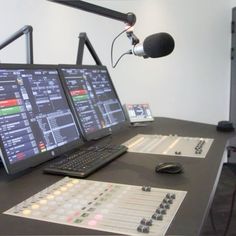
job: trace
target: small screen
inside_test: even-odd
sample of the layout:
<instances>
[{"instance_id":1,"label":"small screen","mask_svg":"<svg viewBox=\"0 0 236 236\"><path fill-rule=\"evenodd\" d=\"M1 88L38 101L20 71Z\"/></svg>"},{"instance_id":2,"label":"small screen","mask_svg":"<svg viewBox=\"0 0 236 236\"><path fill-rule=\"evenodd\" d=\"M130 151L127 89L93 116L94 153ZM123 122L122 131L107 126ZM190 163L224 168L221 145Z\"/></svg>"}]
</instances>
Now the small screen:
<instances>
[{"instance_id":1,"label":"small screen","mask_svg":"<svg viewBox=\"0 0 236 236\"><path fill-rule=\"evenodd\" d=\"M90 66L92 67L70 68L61 68L63 75L70 96L74 105L81 124L86 135L97 132L98 131L116 125L125 121L125 116L121 105L115 90L113 86L108 73L106 67Z\"/></svg>"},{"instance_id":2,"label":"small screen","mask_svg":"<svg viewBox=\"0 0 236 236\"><path fill-rule=\"evenodd\" d=\"M154 120L152 116L150 108L148 104L126 104L125 106L127 113L129 117L130 122L137 122L152 121Z\"/></svg>"},{"instance_id":3,"label":"small screen","mask_svg":"<svg viewBox=\"0 0 236 236\"><path fill-rule=\"evenodd\" d=\"M0 69L0 72L0 133L2 145L10 165L15 164L27 159L32 159L36 156L64 145L80 138L78 130L68 104L60 82L58 73L56 69Z\"/></svg>"}]
</instances>

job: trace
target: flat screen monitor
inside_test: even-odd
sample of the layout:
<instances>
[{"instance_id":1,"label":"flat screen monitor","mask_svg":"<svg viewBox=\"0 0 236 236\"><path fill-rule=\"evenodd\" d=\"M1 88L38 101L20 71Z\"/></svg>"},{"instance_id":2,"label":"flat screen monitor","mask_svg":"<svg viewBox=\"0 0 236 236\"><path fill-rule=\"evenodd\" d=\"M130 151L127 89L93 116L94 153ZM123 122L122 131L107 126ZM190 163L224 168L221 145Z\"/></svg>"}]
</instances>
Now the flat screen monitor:
<instances>
[{"instance_id":1,"label":"flat screen monitor","mask_svg":"<svg viewBox=\"0 0 236 236\"><path fill-rule=\"evenodd\" d=\"M125 104L124 107L126 113L130 122L133 123L142 122L146 122L153 121L154 119L152 115L151 110L149 104L145 103L146 104Z\"/></svg>"},{"instance_id":2,"label":"flat screen monitor","mask_svg":"<svg viewBox=\"0 0 236 236\"><path fill-rule=\"evenodd\" d=\"M8 65L0 64L0 131L1 155L3 163L8 173L12 174L36 165L52 158L71 148L81 144L81 136L70 108L60 81L57 67L47 65Z\"/></svg>"},{"instance_id":3,"label":"flat screen monitor","mask_svg":"<svg viewBox=\"0 0 236 236\"><path fill-rule=\"evenodd\" d=\"M61 77L66 88L68 96L71 102L82 128L84 135L87 140L96 139L104 136L113 130L126 122L125 113L124 115L123 109L106 67L94 65L96 66L60 65Z\"/></svg>"}]
</instances>

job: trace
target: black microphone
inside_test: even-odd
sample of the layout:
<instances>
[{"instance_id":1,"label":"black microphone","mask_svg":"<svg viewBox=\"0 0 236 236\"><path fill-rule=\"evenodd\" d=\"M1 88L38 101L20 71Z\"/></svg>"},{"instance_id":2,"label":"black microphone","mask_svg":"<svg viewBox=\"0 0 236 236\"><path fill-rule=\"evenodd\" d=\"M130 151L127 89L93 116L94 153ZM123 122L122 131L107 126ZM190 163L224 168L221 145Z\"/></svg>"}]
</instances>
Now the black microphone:
<instances>
[{"instance_id":1,"label":"black microphone","mask_svg":"<svg viewBox=\"0 0 236 236\"><path fill-rule=\"evenodd\" d=\"M137 44L133 47L132 52L133 54L137 56L141 56L145 58L152 57L150 58L154 58L163 57L169 55L174 50L175 44L174 40L170 34L162 32L160 33L158 33L151 35L146 38L142 44Z\"/></svg>"}]
</instances>

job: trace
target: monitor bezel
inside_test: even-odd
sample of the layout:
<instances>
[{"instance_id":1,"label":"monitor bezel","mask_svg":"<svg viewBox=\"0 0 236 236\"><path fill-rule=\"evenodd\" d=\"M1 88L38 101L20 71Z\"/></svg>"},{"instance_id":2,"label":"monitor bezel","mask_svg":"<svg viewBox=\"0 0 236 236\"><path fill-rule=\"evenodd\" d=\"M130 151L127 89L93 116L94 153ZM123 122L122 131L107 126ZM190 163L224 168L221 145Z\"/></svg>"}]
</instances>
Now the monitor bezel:
<instances>
[{"instance_id":1,"label":"monitor bezel","mask_svg":"<svg viewBox=\"0 0 236 236\"><path fill-rule=\"evenodd\" d=\"M49 150L31 157L12 164L9 162L5 148L4 148L2 139L0 136L0 149L1 153L0 154L5 168L8 174L15 174L21 171L31 168L62 155L62 154L71 150L79 147L84 144L84 142L82 138L81 130L80 130L77 122L72 111L71 112L78 130L79 135L79 139L51 150ZM38 69L55 70L58 72L58 76L59 82L61 84L62 92L64 93L68 106L71 111L71 107L64 90L63 85L61 82L60 76L58 68L58 65L30 64L0 64L0 69L17 69L15 70L24 69Z\"/></svg>"},{"instance_id":2,"label":"monitor bezel","mask_svg":"<svg viewBox=\"0 0 236 236\"><path fill-rule=\"evenodd\" d=\"M128 124L128 122L122 105L110 75L108 70L106 66L102 65L80 65L72 64L74 65L68 64L59 64L59 72L61 76L60 77L65 88L65 92L72 107L73 107L72 110L77 118L78 123L80 124L80 128L82 131L85 140L89 141L94 140L96 140L104 137L116 132ZM117 98L123 113L124 117L124 121L121 122L112 126L98 130L92 133L86 133L82 125L82 123L78 114L66 83L62 69L101 69L106 70L108 77L108 79L115 94L116 98Z\"/></svg>"}]
</instances>

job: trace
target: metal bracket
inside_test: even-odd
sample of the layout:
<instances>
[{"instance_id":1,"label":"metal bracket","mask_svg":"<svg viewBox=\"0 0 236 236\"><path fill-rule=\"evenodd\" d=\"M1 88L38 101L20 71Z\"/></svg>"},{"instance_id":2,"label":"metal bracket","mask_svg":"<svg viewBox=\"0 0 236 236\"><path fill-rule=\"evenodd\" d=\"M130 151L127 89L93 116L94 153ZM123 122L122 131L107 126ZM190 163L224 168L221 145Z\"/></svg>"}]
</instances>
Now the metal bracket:
<instances>
[{"instance_id":1,"label":"metal bracket","mask_svg":"<svg viewBox=\"0 0 236 236\"><path fill-rule=\"evenodd\" d=\"M84 50L84 49L85 44L97 65L102 65L102 63L99 58L92 45L85 32L79 34L79 41L77 57L76 64L78 65L82 65Z\"/></svg>"}]
</instances>

